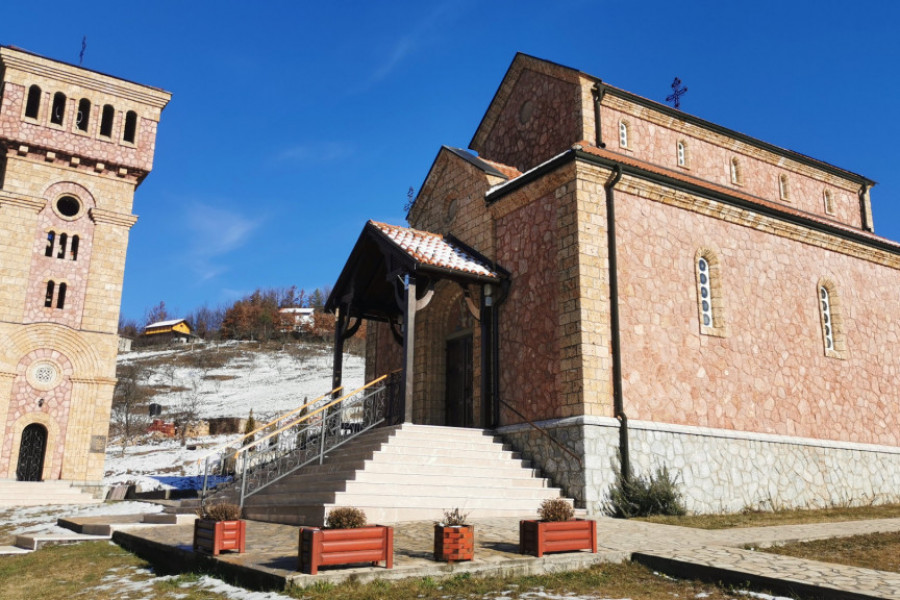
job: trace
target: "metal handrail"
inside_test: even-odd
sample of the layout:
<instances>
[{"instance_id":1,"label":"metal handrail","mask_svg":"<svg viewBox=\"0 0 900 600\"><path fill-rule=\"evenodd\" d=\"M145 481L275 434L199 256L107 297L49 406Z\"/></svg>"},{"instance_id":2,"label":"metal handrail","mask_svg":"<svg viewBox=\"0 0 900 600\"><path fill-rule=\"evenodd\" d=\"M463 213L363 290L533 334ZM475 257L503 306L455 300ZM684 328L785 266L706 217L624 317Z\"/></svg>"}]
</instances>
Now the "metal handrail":
<instances>
[{"instance_id":1,"label":"metal handrail","mask_svg":"<svg viewBox=\"0 0 900 600\"><path fill-rule=\"evenodd\" d=\"M351 392L291 421L257 440L252 441L234 451L228 451L207 457L203 472L201 504L210 490L210 477L221 476L226 478L225 487L239 482L240 503L243 507L245 498L316 460L321 464L326 454L366 431L391 419L396 409L391 387L392 377L384 375Z\"/></svg>"},{"instance_id":2,"label":"metal handrail","mask_svg":"<svg viewBox=\"0 0 900 600\"><path fill-rule=\"evenodd\" d=\"M343 384L293 410L283 414L263 425L258 427L250 432L217 447L210 452L196 460L197 464L220 452L254 435L272 425L315 404L325 398L338 392L344 388Z\"/></svg>"},{"instance_id":3,"label":"metal handrail","mask_svg":"<svg viewBox=\"0 0 900 600\"><path fill-rule=\"evenodd\" d=\"M579 466L583 466L582 459L567 447L557 440L546 430L537 425L516 409L503 400L498 398L499 402L526 422L533 428L549 439L553 443L560 447L565 452L575 459Z\"/></svg>"}]
</instances>

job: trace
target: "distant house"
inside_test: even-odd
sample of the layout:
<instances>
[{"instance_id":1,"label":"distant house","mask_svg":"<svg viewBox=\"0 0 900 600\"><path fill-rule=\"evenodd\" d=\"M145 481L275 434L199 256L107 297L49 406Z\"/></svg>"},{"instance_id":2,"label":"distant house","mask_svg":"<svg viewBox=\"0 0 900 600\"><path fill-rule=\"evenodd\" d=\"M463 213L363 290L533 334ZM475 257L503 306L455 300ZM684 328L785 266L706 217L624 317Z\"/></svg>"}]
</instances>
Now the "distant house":
<instances>
[{"instance_id":1,"label":"distant house","mask_svg":"<svg viewBox=\"0 0 900 600\"><path fill-rule=\"evenodd\" d=\"M280 331L284 333L292 331L295 332L301 332L311 327L314 322L313 314L314 308L307 308L293 307L291 308L283 308L279 309L279 313L282 317Z\"/></svg>"},{"instance_id":2,"label":"distant house","mask_svg":"<svg viewBox=\"0 0 900 600\"><path fill-rule=\"evenodd\" d=\"M172 320L156 322L146 326L143 335L144 341L152 343L163 343L173 341L183 343L189 340L192 336L190 327L185 319Z\"/></svg>"},{"instance_id":3,"label":"distant house","mask_svg":"<svg viewBox=\"0 0 900 600\"><path fill-rule=\"evenodd\" d=\"M121 334L118 338L118 352L123 353L132 351L132 345L133 339L129 337L121 336Z\"/></svg>"}]
</instances>

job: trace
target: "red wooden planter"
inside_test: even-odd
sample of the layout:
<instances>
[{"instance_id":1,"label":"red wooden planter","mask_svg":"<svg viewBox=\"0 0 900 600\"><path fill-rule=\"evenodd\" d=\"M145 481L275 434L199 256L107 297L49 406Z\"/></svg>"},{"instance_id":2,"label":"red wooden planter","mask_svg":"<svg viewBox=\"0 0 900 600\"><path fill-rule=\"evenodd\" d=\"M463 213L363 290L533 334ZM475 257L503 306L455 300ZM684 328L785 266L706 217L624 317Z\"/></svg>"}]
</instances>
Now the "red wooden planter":
<instances>
[{"instance_id":1,"label":"red wooden planter","mask_svg":"<svg viewBox=\"0 0 900 600\"><path fill-rule=\"evenodd\" d=\"M566 521L553 522L534 520L520 520L520 538L519 551L523 554L530 554L539 557L548 552L563 552L581 550L589 550L593 553L597 553L596 521L590 520L575 519Z\"/></svg>"},{"instance_id":2,"label":"red wooden planter","mask_svg":"<svg viewBox=\"0 0 900 600\"><path fill-rule=\"evenodd\" d=\"M210 554L215 556L224 550L235 550L240 553L245 552L245 542L246 522L241 520L218 521L207 519L195 519L193 546L194 551Z\"/></svg>"},{"instance_id":3,"label":"red wooden planter","mask_svg":"<svg viewBox=\"0 0 900 600\"><path fill-rule=\"evenodd\" d=\"M469 525L463 526L445 526L434 524L434 559L449 562L472 560L474 555L474 526Z\"/></svg>"},{"instance_id":4,"label":"red wooden planter","mask_svg":"<svg viewBox=\"0 0 900 600\"><path fill-rule=\"evenodd\" d=\"M348 529L326 529L314 527L301 527L299 543L299 571L310 574L317 574L319 566L328 565L370 562L374 565L383 560L389 570L393 565L393 528L378 525Z\"/></svg>"}]
</instances>

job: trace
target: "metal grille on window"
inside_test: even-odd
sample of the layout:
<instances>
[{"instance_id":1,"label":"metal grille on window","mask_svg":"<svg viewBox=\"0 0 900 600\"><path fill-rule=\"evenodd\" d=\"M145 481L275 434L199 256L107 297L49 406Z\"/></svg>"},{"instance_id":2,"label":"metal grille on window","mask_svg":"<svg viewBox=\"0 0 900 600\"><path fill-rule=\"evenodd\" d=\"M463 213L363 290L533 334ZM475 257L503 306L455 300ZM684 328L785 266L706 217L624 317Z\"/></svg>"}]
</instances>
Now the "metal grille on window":
<instances>
[{"instance_id":1,"label":"metal grille on window","mask_svg":"<svg viewBox=\"0 0 900 600\"><path fill-rule=\"evenodd\" d=\"M834 349L833 326L830 300L828 291L824 286L820 288L820 297L822 316L824 343L826 351Z\"/></svg>"},{"instance_id":2,"label":"metal grille on window","mask_svg":"<svg viewBox=\"0 0 900 600\"><path fill-rule=\"evenodd\" d=\"M711 302L711 296L710 273L709 265L706 259L701 257L697 264L699 285L701 316L703 325L709 327L713 326L713 318Z\"/></svg>"}]
</instances>

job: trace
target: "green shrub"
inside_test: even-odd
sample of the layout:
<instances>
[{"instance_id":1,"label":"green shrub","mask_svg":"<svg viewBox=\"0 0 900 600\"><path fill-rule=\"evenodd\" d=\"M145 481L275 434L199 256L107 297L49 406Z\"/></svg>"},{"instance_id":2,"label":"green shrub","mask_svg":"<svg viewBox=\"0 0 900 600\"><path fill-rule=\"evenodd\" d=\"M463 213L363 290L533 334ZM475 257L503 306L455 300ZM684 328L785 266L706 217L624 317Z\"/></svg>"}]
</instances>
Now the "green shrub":
<instances>
[{"instance_id":1,"label":"green shrub","mask_svg":"<svg viewBox=\"0 0 900 600\"><path fill-rule=\"evenodd\" d=\"M243 434L247 435L254 431L257 427L257 425L253 415L253 409L251 408L249 415L244 428Z\"/></svg>"},{"instance_id":2,"label":"green shrub","mask_svg":"<svg viewBox=\"0 0 900 600\"><path fill-rule=\"evenodd\" d=\"M338 529L357 528L366 526L366 516L363 510L353 507L339 507L331 510L326 518L325 527L331 529Z\"/></svg>"},{"instance_id":3,"label":"green shrub","mask_svg":"<svg viewBox=\"0 0 900 600\"><path fill-rule=\"evenodd\" d=\"M617 471L616 482L611 486L604 509L607 513L616 518L628 518L655 515L667 515L678 516L686 513L682 500L682 496L677 487L677 477L670 474L667 467L658 467L654 474L647 477L632 475L626 479Z\"/></svg>"},{"instance_id":4,"label":"green shrub","mask_svg":"<svg viewBox=\"0 0 900 600\"><path fill-rule=\"evenodd\" d=\"M538 510L539 515L541 520L546 521L566 521L574 518L574 510L571 504L562 498L552 498L543 501Z\"/></svg>"}]
</instances>

